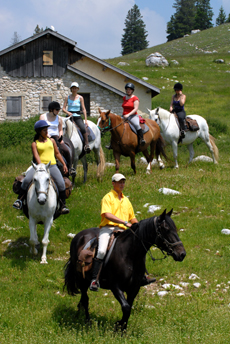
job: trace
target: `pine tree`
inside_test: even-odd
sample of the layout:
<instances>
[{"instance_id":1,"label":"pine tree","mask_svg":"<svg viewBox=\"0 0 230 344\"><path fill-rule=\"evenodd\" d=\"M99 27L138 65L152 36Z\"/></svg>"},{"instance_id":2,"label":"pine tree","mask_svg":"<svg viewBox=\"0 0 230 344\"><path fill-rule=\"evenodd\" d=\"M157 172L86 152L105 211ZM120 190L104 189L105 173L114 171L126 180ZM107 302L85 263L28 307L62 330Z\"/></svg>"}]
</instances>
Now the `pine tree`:
<instances>
[{"instance_id":1,"label":"pine tree","mask_svg":"<svg viewBox=\"0 0 230 344\"><path fill-rule=\"evenodd\" d=\"M124 55L132 53L147 48L149 43L147 39L148 34L145 28L145 25L142 19L138 6L135 4L128 12L127 16L125 20L125 29L123 29L124 33L122 36L121 43L122 49L121 54Z\"/></svg>"},{"instance_id":2,"label":"pine tree","mask_svg":"<svg viewBox=\"0 0 230 344\"><path fill-rule=\"evenodd\" d=\"M227 19L226 18L226 23L230 23L230 12Z\"/></svg>"},{"instance_id":3,"label":"pine tree","mask_svg":"<svg viewBox=\"0 0 230 344\"><path fill-rule=\"evenodd\" d=\"M203 30L213 27L212 20L213 14L214 14L211 7L210 6L210 0L197 0L196 3L196 10L195 21L195 25L194 29L198 29Z\"/></svg>"},{"instance_id":4,"label":"pine tree","mask_svg":"<svg viewBox=\"0 0 230 344\"><path fill-rule=\"evenodd\" d=\"M168 35L167 37L168 41L178 38L182 37L186 34L190 34L191 30L194 28L195 8L195 0L176 0L172 7L176 9L177 10L175 14L171 16L170 22L167 23L167 31Z\"/></svg>"},{"instance_id":5,"label":"pine tree","mask_svg":"<svg viewBox=\"0 0 230 344\"><path fill-rule=\"evenodd\" d=\"M37 34L41 32L43 32L43 28L40 28L38 24L37 24L34 30L34 31L33 35Z\"/></svg>"},{"instance_id":6,"label":"pine tree","mask_svg":"<svg viewBox=\"0 0 230 344\"><path fill-rule=\"evenodd\" d=\"M16 31L15 33L14 31L14 34L12 38L11 39L10 45L13 45L17 43L21 40L21 38Z\"/></svg>"},{"instance_id":7,"label":"pine tree","mask_svg":"<svg viewBox=\"0 0 230 344\"><path fill-rule=\"evenodd\" d=\"M220 8L218 17L216 19L216 26L218 26L226 22L226 14L222 6Z\"/></svg>"}]
</instances>

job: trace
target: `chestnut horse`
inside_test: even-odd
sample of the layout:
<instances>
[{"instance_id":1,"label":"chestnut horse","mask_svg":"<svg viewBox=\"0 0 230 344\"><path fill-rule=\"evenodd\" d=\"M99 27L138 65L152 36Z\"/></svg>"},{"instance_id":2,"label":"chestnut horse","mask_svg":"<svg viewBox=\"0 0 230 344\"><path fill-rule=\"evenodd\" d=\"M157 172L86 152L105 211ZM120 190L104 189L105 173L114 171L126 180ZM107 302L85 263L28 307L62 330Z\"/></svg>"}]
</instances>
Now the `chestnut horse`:
<instances>
[{"instance_id":1,"label":"chestnut horse","mask_svg":"<svg viewBox=\"0 0 230 344\"><path fill-rule=\"evenodd\" d=\"M131 160L131 167L136 175L135 154L139 152L143 153L146 159L148 164L147 169L147 173L151 172L151 163L154 157L154 153L156 153L156 157L160 168L164 168L164 164L161 159L160 154L161 154L167 159L166 155L164 151L164 141L160 133L160 129L158 125L155 121L146 118L146 123L150 130L144 134L144 138L147 143L143 146L138 146L138 137L131 129L127 120L125 120L119 116L110 112L111 111L103 112L98 108L100 115L98 121L98 126L102 133L110 131L111 133L111 145L113 150L113 154L115 159L115 168L117 173L119 171L120 163L120 155L129 156ZM150 155L147 149L150 145Z\"/></svg>"}]
</instances>

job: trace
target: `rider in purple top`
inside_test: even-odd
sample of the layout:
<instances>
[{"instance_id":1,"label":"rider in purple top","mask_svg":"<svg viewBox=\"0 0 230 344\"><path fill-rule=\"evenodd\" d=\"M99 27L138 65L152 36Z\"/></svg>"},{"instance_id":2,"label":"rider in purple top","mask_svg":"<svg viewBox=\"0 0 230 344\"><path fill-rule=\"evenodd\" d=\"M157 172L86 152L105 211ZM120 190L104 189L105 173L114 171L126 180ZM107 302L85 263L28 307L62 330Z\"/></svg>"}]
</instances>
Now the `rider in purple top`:
<instances>
[{"instance_id":1,"label":"rider in purple top","mask_svg":"<svg viewBox=\"0 0 230 344\"><path fill-rule=\"evenodd\" d=\"M175 93L172 97L170 105L170 112L174 112L177 114L179 121L181 132L181 138L182 140L185 136L184 129L185 131L185 123L186 113L184 109L184 105L186 100L186 94L185 96L182 92L183 87L181 83L177 82L174 86Z\"/></svg>"}]
</instances>

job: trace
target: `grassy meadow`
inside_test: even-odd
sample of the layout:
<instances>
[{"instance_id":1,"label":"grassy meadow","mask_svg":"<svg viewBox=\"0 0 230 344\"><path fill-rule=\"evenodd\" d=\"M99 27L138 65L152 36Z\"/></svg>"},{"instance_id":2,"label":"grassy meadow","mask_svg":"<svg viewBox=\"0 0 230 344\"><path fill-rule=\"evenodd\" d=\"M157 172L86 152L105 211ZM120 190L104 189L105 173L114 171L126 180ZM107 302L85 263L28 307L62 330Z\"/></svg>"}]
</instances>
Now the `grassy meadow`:
<instances>
[{"instance_id":1,"label":"grassy meadow","mask_svg":"<svg viewBox=\"0 0 230 344\"><path fill-rule=\"evenodd\" d=\"M230 25L226 24L220 27L207 30L201 33L127 56L108 60L115 65L120 61L127 61L130 65L121 68L139 77L149 77L149 82L161 88L161 94L153 99L152 107L160 106L168 109L175 80L182 82L187 96L186 107L187 114L196 113L206 118L210 127L210 133L215 136L220 158L218 166L212 163L199 161L188 165L188 152L186 147L179 147L178 154L179 170L173 169L172 152L170 147L165 148L170 159L163 171L154 166L151 176L145 173L146 165L140 163L141 154L137 156L137 175L133 174L128 158L122 158L121 171L127 178L125 193L131 200L138 220L160 214L165 208L174 210L172 217L176 224L187 253L183 263L174 262L171 257L153 262L147 255L147 269L156 277L157 282L150 286L142 288L134 303L126 334L122 338L119 333L114 333L114 323L121 318L121 308L110 291L101 290L97 293L89 292L90 300L91 326L85 325L83 313L76 312L80 296L70 297L63 289L63 268L69 257L69 250L71 239L67 235L100 224L100 199L111 189L111 177L114 172L114 166L107 166L102 184L96 182L96 166L90 154L89 161L88 180L86 184L82 184L83 174L81 164L78 168L76 186L67 202L70 209L69 215L59 217L55 222L50 232L50 242L47 253L48 265L40 265L40 251L38 257L33 257L29 252L29 231L28 220L23 213L12 208L16 196L11 189L15 176L26 170L31 160L30 139L33 135L33 119L26 125L5 123L0 125L1 142L0 155L0 274L1 292L0 315L0 344L73 343L157 343L166 344L229 343L230 287L230 235L221 234L222 229L230 229L230 192L229 179L230 159L229 154L230 144L229 133L230 123L229 114L230 58L224 32L228 32ZM175 59L180 63L177 67L171 63L167 68L145 67L145 58L153 51L159 51L170 61ZM195 156L210 155L205 145L198 140L194 143ZM109 134L101 138L107 162L113 162L112 153L104 148L105 144L109 142ZM164 195L158 191L162 186L179 191L180 195ZM211 38L213 38L211 49L218 52L207 54L193 50L189 44L193 44L204 50L210 50ZM160 206L162 210L158 210L153 214L149 213L146 204ZM160 250L150 249L154 258L163 258ZM43 234L43 226L38 224L38 233L40 242ZM218 64L213 61L219 57L225 60L225 64ZM167 290L167 294L159 297L158 292ZM10 137L8 146L5 144L6 134ZM194 280L189 278L193 273L198 277ZM163 284L170 284L165 289ZM187 53L185 47L191 48ZM14 141L18 135L18 142Z\"/></svg>"}]
</instances>

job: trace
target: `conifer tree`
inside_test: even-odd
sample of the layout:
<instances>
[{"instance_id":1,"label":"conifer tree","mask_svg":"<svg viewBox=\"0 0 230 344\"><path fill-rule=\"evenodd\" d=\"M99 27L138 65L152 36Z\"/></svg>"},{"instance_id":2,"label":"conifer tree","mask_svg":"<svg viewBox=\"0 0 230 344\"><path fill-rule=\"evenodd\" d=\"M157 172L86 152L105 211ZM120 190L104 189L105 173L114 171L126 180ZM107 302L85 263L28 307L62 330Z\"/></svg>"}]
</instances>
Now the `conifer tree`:
<instances>
[{"instance_id":1,"label":"conifer tree","mask_svg":"<svg viewBox=\"0 0 230 344\"><path fill-rule=\"evenodd\" d=\"M125 20L125 29L123 29L124 33L122 36L121 43L122 49L121 54L124 55L132 53L147 48L149 43L147 39L148 34L145 28L145 25L142 19L138 6L135 4L128 12L127 16Z\"/></svg>"},{"instance_id":2,"label":"conifer tree","mask_svg":"<svg viewBox=\"0 0 230 344\"><path fill-rule=\"evenodd\" d=\"M203 30L213 27L212 20L213 14L214 14L211 7L210 6L210 0L197 0L196 3L195 25L194 29L198 29Z\"/></svg>"},{"instance_id":3,"label":"conifer tree","mask_svg":"<svg viewBox=\"0 0 230 344\"><path fill-rule=\"evenodd\" d=\"M195 0L176 0L172 7L176 9L177 10L175 14L171 16L170 22L167 23L167 31L168 35L167 37L168 41L178 38L182 37L186 34L190 34L191 30L194 28L195 8Z\"/></svg>"},{"instance_id":4,"label":"conifer tree","mask_svg":"<svg viewBox=\"0 0 230 344\"><path fill-rule=\"evenodd\" d=\"M226 15L224 10L222 6L220 8L218 17L216 19L216 26L218 26L226 22Z\"/></svg>"},{"instance_id":5,"label":"conifer tree","mask_svg":"<svg viewBox=\"0 0 230 344\"><path fill-rule=\"evenodd\" d=\"M16 31L15 33L14 31L14 34L12 38L11 39L10 45L13 45L17 43L21 40L21 38Z\"/></svg>"}]
</instances>

